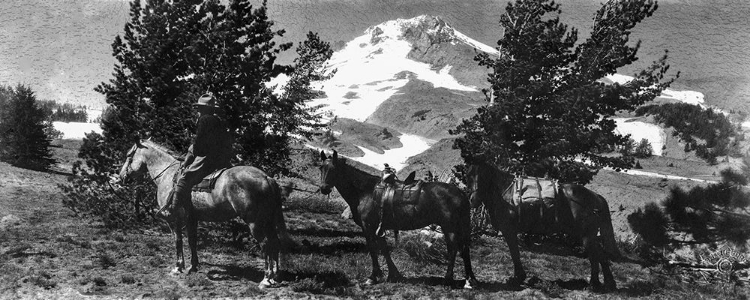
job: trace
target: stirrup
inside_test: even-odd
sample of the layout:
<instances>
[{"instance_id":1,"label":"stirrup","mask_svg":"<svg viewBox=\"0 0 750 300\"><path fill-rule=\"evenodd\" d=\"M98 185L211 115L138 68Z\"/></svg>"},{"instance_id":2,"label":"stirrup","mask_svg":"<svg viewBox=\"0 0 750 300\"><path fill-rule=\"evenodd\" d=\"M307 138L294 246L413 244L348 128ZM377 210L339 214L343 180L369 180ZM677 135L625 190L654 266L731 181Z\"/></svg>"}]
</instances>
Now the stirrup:
<instances>
[{"instance_id":1,"label":"stirrup","mask_svg":"<svg viewBox=\"0 0 750 300\"><path fill-rule=\"evenodd\" d=\"M379 224L377 229L376 230L376 234L377 236L382 238L385 237L386 233L386 230L384 230L382 224L383 226L382 221Z\"/></svg>"}]
</instances>

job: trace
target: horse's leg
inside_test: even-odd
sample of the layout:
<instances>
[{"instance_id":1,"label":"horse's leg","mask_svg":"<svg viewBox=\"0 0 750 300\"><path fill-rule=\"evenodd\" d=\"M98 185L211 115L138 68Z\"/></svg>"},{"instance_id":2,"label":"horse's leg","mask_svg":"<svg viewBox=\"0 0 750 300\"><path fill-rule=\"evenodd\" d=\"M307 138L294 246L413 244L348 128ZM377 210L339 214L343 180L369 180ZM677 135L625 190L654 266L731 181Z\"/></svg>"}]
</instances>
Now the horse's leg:
<instances>
[{"instance_id":1,"label":"horse's leg","mask_svg":"<svg viewBox=\"0 0 750 300\"><path fill-rule=\"evenodd\" d=\"M611 270L611 257L605 246L602 242L602 238L597 237L594 235L590 239L590 243L594 243L593 248L595 249L596 261L601 265L601 269L604 280L604 286L605 290L610 291L614 291L617 289L615 280Z\"/></svg>"},{"instance_id":2,"label":"horse's leg","mask_svg":"<svg viewBox=\"0 0 750 300\"><path fill-rule=\"evenodd\" d=\"M275 226L276 226L275 222L268 222L266 228L266 240L264 252L267 257L267 271L270 282L274 285L278 283L278 274L280 261L279 260L280 244L280 240L277 232Z\"/></svg>"},{"instance_id":3,"label":"horse's leg","mask_svg":"<svg viewBox=\"0 0 750 300\"><path fill-rule=\"evenodd\" d=\"M596 237L586 233L582 239L583 246L587 250L591 270L590 285L593 289L597 289L601 288L601 283L598 278L600 270L599 267L600 257L601 255L600 248L597 248Z\"/></svg>"},{"instance_id":4,"label":"horse's leg","mask_svg":"<svg viewBox=\"0 0 750 300\"><path fill-rule=\"evenodd\" d=\"M387 281L392 282L397 282L402 280L402 276L398 270L398 269L393 261L391 256L389 247L388 247L386 238L377 236L373 238L375 239L386 261L388 269L388 274Z\"/></svg>"},{"instance_id":5,"label":"horse's leg","mask_svg":"<svg viewBox=\"0 0 750 300\"><path fill-rule=\"evenodd\" d=\"M473 271L470 258L470 238L469 230L461 230L460 232L458 247L461 252L461 256L464 263L465 277L466 281L464 287L466 289L472 289L478 282ZM469 228L469 226L464 228Z\"/></svg>"},{"instance_id":6,"label":"horse's leg","mask_svg":"<svg viewBox=\"0 0 750 300\"><path fill-rule=\"evenodd\" d=\"M174 222L168 222L169 225L174 237L176 250L176 255L177 259L175 268L171 272L172 274L176 274L184 272L185 264L183 251L182 230L182 220L183 216L179 212L175 212Z\"/></svg>"},{"instance_id":7,"label":"horse's leg","mask_svg":"<svg viewBox=\"0 0 750 300\"><path fill-rule=\"evenodd\" d=\"M516 229L511 226L505 226L501 231L509 249L514 267L514 276L508 279L508 283L512 285L519 285L523 283L526 278L526 274L523 267L522 263L520 259L520 253L519 249L517 233Z\"/></svg>"},{"instance_id":8,"label":"horse's leg","mask_svg":"<svg viewBox=\"0 0 750 300\"><path fill-rule=\"evenodd\" d=\"M456 233L451 230L447 230L443 229L444 233L444 236L447 248L447 256L448 264L446 272L444 279L444 283L448 286L452 287L454 282L453 283L455 261L457 252L457 248Z\"/></svg>"},{"instance_id":9,"label":"horse's leg","mask_svg":"<svg viewBox=\"0 0 750 300\"><path fill-rule=\"evenodd\" d=\"M383 273L380 267L378 260L378 247L376 243L374 233L371 234L365 233L365 235L368 251L370 255L372 263L372 273L368 279L365 283L365 285L373 285L378 282L379 278L383 276Z\"/></svg>"},{"instance_id":10,"label":"horse's leg","mask_svg":"<svg viewBox=\"0 0 750 300\"><path fill-rule=\"evenodd\" d=\"M190 250L191 256L191 267L188 272L189 274L197 272L199 263L197 252L197 219L194 212L187 214L187 230L188 242Z\"/></svg>"},{"instance_id":11,"label":"horse's leg","mask_svg":"<svg viewBox=\"0 0 750 300\"><path fill-rule=\"evenodd\" d=\"M617 290L617 286L612 273L611 268L611 262L610 260L605 258L600 261L604 278L605 289L608 291L615 291Z\"/></svg>"},{"instance_id":12,"label":"horse's leg","mask_svg":"<svg viewBox=\"0 0 750 300\"><path fill-rule=\"evenodd\" d=\"M269 244L269 242L266 236L266 230L261 226L255 222L250 222L249 220L245 220L247 224L254 241L258 245L261 250L262 255L264 260L264 277L259 284L259 288L275 287L276 283L272 276L274 275L273 270L273 263L272 258L270 254L270 248L274 246Z\"/></svg>"}]
</instances>

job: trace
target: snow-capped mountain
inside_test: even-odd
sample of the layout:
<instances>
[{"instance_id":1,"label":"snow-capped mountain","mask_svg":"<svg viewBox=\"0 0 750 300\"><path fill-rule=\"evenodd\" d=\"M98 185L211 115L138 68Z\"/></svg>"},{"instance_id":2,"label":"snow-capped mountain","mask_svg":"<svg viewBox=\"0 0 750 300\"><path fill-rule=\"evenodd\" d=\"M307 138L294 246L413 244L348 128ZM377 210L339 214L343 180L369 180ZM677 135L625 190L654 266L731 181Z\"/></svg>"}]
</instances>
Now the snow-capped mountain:
<instances>
[{"instance_id":1,"label":"snow-capped mountain","mask_svg":"<svg viewBox=\"0 0 750 300\"><path fill-rule=\"evenodd\" d=\"M324 104L323 109L338 119L347 119L333 124L339 142L335 147L340 151L364 163L379 168L386 162L398 168L404 167L407 158L422 152L441 139L449 136L447 130L454 127L463 119L473 115L476 107L483 103L482 87L487 72L472 60L478 50L498 54L495 49L471 39L457 31L438 17L420 16L412 19L398 19L370 27L360 36L347 43L344 48L334 53L329 63L330 69L336 69L335 75L319 87L327 97L313 101L312 105ZM390 138L398 139L396 146L378 142ZM373 140L374 133L375 142L365 143L361 140Z\"/></svg>"},{"instance_id":2,"label":"snow-capped mountain","mask_svg":"<svg viewBox=\"0 0 750 300\"><path fill-rule=\"evenodd\" d=\"M445 168L424 161L406 160L435 146L444 154L453 151L443 159L454 160L459 153L447 146L450 142L437 143L442 139L451 138L447 131L475 113L476 107L484 104L484 96L479 90L489 87L486 81L488 70L479 66L473 59L479 51L499 56L497 49L472 39L453 28L439 17L419 16L411 19L399 19L385 22L367 29L364 34L351 40L340 50L335 52L329 62L329 68L338 70L330 80L320 83L319 87L327 96L313 101L311 105L322 105L330 120L337 120L332 125L335 141L313 145L322 148L334 148L346 155L376 168L381 168L385 162L397 168L416 169ZM630 134L637 142L644 138L649 140L656 155L660 155L668 137L663 128L637 119L617 118L618 130L621 134ZM666 90L660 98L664 101L679 101L702 105L704 96L699 92ZM623 84L633 78L613 73L602 81Z\"/></svg>"}]
</instances>

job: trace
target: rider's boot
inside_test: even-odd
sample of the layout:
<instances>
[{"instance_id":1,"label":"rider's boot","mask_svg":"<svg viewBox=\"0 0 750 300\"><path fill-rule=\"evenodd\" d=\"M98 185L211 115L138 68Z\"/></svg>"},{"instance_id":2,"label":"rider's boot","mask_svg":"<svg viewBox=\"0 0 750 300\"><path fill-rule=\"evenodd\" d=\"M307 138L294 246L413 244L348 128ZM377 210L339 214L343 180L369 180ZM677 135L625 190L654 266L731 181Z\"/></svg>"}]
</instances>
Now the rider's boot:
<instances>
[{"instance_id":1,"label":"rider's boot","mask_svg":"<svg viewBox=\"0 0 750 300\"><path fill-rule=\"evenodd\" d=\"M175 186L172 199L171 199L169 208L170 212L175 212L175 209L179 208L184 207L191 201L190 196L191 198L191 187L188 186L185 181L179 180Z\"/></svg>"}]
</instances>

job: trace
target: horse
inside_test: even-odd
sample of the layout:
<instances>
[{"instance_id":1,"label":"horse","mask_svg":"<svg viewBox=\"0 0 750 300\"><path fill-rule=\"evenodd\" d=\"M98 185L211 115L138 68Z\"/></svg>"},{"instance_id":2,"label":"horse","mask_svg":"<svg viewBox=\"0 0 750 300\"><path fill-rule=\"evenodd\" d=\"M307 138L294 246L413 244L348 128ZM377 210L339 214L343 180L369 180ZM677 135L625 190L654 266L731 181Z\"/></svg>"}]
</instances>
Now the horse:
<instances>
[{"instance_id":1,"label":"horse","mask_svg":"<svg viewBox=\"0 0 750 300\"><path fill-rule=\"evenodd\" d=\"M288 238L281 208L281 201L278 183L259 169L249 166L235 166L224 171L216 180L214 189L209 192L192 192L192 200L194 217L190 218L184 208L171 210L167 208L173 189L173 181L179 170L180 161L176 159L170 151L163 147L150 141L139 141L127 151L126 160L121 169L119 175L122 180L127 180L132 174L147 172L152 180L157 186L157 202L160 208L157 215L167 221L175 239L177 254L177 264L171 273L182 273L185 267L182 238L182 229L186 222L188 239L191 255L191 266L188 273L197 272L199 263L197 253L197 221L225 222L239 216L247 225L251 234L263 253L265 263L264 278L259 284L261 288L278 286L277 275L279 268L279 256L280 248L279 233Z\"/></svg>"},{"instance_id":2,"label":"horse","mask_svg":"<svg viewBox=\"0 0 750 300\"><path fill-rule=\"evenodd\" d=\"M440 182L424 182L417 201L408 209L396 205L392 208L394 217L382 219L382 230L414 230L433 224L439 225L443 231L448 251L448 265L444 283L452 287L454 264L459 249L464 263L466 280L464 288L469 288L478 283L472 270L470 259L470 206L467 196L456 186ZM340 158L335 150L330 158L322 150L320 154L321 162L320 168L321 180L320 191L327 196L335 187L350 207L354 221L362 228L372 262L372 272L365 285L377 284L379 279L383 275L378 260L378 249L384 255L388 268L388 276L386 280L392 282L403 279L392 259L385 238L377 235L376 231L380 223L379 206L373 196L377 184L382 179L359 168L345 158Z\"/></svg>"},{"instance_id":3,"label":"horse","mask_svg":"<svg viewBox=\"0 0 750 300\"><path fill-rule=\"evenodd\" d=\"M477 206L483 203L488 212L492 226L502 234L508 246L514 266L514 274L507 282L516 285L522 283L527 277L520 260L517 233L521 232L547 234L563 233L574 239L581 241L587 253L591 266L590 286L597 289L602 287L599 279L600 265L603 275L605 284L604 288L608 290L616 290L616 284L610 268L611 260L621 257L615 241L609 208L607 202L603 197L581 185L566 183L559 184L551 213L541 215L537 214L521 214L517 205L512 204L513 193L511 187L514 183L514 175L489 164L470 164L466 173L467 185L471 193L470 201ZM540 231L538 224L551 224ZM596 236L601 233L602 241Z\"/></svg>"}]
</instances>

